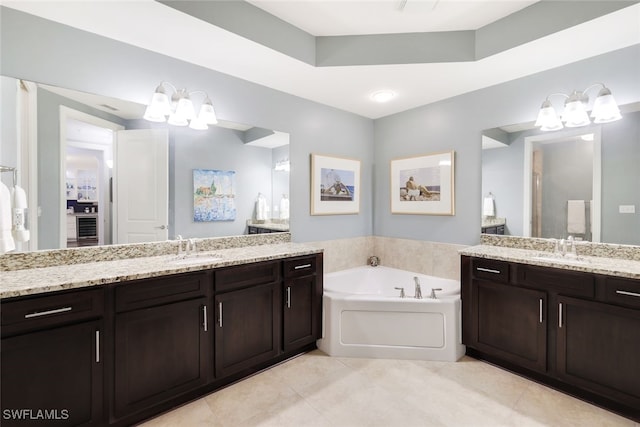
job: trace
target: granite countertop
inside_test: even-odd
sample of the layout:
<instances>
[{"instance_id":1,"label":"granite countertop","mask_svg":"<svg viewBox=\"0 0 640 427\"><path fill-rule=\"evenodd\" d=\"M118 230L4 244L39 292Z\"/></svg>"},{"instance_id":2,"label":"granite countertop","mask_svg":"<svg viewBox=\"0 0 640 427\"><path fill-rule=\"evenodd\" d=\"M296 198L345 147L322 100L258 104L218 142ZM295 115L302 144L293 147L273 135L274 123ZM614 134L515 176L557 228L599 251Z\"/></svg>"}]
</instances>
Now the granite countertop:
<instances>
[{"instance_id":1,"label":"granite countertop","mask_svg":"<svg viewBox=\"0 0 640 427\"><path fill-rule=\"evenodd\" d=\"M0 299L64 290L82 288L126 281L235 265L320 253L322 249L297 243L272 244L221 249L198 253L199 261L189 259L188 264L181 264L177 255L154 256L108 261L90 262L78 264L26 269L0 272Z\"/></svg>"},{"instance_id":2,"label":"granite countertop","mask_svg":"<svg viewBox=\"0 0 640 427\"><path fill-rule=\"evenodd\" d=\"M596 256L579 255L577 260L569 258L565 258L548 251L488 245L479 245L466 248L459 251L461 255L520 263L578 271L636 279L640 279L640 261Z\"/></svg>"}]
</instances>

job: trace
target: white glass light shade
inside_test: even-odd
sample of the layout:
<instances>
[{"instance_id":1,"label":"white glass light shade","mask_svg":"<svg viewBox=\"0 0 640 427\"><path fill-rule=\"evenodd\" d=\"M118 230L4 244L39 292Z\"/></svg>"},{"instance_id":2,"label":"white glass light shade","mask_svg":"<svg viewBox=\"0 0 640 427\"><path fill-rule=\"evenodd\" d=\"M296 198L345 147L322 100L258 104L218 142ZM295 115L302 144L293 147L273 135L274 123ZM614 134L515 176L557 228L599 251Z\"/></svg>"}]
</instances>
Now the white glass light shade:
<instances>
[{"instance_id":1,"label":"white glass light shade","mask_svg":"<svg viewBox=\"0 0 640 427\"><path fill-rule=\"evenodd\" d=\"M188 121L194 118L195 116L193 105L189 98L183 97L178 100L176 111L172 114L171 114L168 120L169 124L177 126L186 126L190 123Z\"/></svg>"},{"instance_id":2,"label":"white glass light shade","mask_svg":"<svg viewBox=\"0 0 640 427\"><path fill-rule=\"evenodd\" d=\"M594 119L594 123L606 123L618 120L622 118L620 111L609 89L603 88L599 93L594 103L594 106L591 115Z\"/></svg>"},{"instance_id":3,"label":"white glass light shade","mask_svg":"<svg viewBox=\"0 0 640 427\"><path fill-rule=\"evenodd\" d=\"M198 118L195 118L190 121L189 128L196 130L204 130L208 129L207 123L200 119L200 117L196 117Z\"/></svg>"},{"instance_id":4,"label":"white glass light shade","mask_svg":"<svg viewBox=\"0 0 640 427\"><path fill-rule=\"evenodd\" d=\"M170 115L171 111L169 99L160 86L153 95L151 100L145 111L144 118L149 121L156 122L166 122L166 116Z\"/></svg>"},{"instance_id":5,"label":"white glass light shade","mask_svg":"<svg viewBox=\"0 0 640 427\"><path fill-rule=\"evenodd\" d=\"M540 126L542 131L553 131L558 130L563 128L563 125L551 103L547 100L545 100L540 108L539 112L535 126Z\"/></svg>"},{"instance_id":6,"label":"white glass light shade","mask_svg":"<svg viewBox=\"0 0 640 427\"><path fill-rule=\"evenodd\" d=\"M572 97L566 101L562 120L565 121L565 126L570 127L579 127L587 125L591 123L587 113L586 108L583 102L579 99L575 99Z\"/></svg>"},{"instance_id":7,"label":"white glass light shade","mask_svg":"<svg viewBox=\"0 0 640 427\"><path fill-rule=\"evenodd\" d=\"M202 104L199 112L198 119L204 122L204 123L213 125L218 123L217 117L213 108L214 107L208 97Z\"/></svg>"}]
</instances>

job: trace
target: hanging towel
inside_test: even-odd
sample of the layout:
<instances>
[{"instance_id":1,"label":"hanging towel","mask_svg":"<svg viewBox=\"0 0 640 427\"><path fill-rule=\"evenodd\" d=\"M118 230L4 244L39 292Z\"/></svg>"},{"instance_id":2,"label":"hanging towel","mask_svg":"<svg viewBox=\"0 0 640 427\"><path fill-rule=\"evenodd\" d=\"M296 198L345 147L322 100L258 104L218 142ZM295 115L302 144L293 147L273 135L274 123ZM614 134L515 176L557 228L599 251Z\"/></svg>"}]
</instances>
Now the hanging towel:
<instances>
[{"instance_id":1,"label":"hanging towel","mask_svg":"<svg viewBox=\"0 0 640 427\"><path fill-rule=\"evenodd\" d=\"M268 210L266 201L265 197L261 194L259 194L256 204L256 220L266 220L267 218L267 214Z\"/></svg>"},{"instance_id":2,"label":"hanging towel","mask_svg":"<svg viewBox=\"0 0 640 427\"><path fill-rule=\"evenodd\" d=\"M570 234L585 234L586 229L585 218L585 200L568 200L567 217L567 232Z\"/></svg>"},{"instance_id":3,"label":"hanging towel","mask_svg":"<svg viewBox=\"0 0 640 427\"><path fill-rule=\"evenodd\" d=\"M8 188L4 183L0 182L0 254L6 253L15 249L15 243L12 234L11 194Z\"/></svg>"},{"instance_id":4,"label":"hanging towel","mask_svg":"<svg viewBox=\"0 0 640 427\"><path fill-rule=\"evenodd\" d=\"M494 199L492 196L488 196L484 198L483 203L483 215L486 216L491 217L495 216L495 208Z\"/></svg>"},{"instance_id":5,"label":"hanging towel","mask_svg":"<svg viewBox=\"0 0 640 427\"><path fill-rule=\"evenodd\" d=\"M30 235L29 230L26 229L25 224L26 217L25 212L27 208L27 200L26 193L22 187L15 185L12 191L13 206L12 211L12 231L13 237L16 242L25 242L29 241Z\"/></svg>"},{"instance_id":6,"label":"hanging towel","mask_svg":"<svg viewBox=\"0 0 640 427\"><path fill-rule=\"evenodd\" d=\"M280 219L289 219L289 210L290 204L288 199L286 195L283 195L283 196L280 202Z\"/></svg>"}]
</instances>

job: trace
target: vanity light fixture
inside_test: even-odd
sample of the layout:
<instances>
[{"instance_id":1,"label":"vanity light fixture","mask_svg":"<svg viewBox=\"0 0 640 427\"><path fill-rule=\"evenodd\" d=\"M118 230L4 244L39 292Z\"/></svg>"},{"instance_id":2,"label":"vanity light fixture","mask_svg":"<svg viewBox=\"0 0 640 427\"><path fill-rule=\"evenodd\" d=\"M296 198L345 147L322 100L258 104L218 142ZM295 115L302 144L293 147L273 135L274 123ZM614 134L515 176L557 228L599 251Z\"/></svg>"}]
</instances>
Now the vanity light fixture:
<instances>
[{"instance_id":1,"label":"vanity light fixture","mask_svg":"<svg viewBox=\"0 0 640 427\"><path fill-rule=\"evenodd\" d=\"M589 125L591 121L587 112L587 107L589 102L588 91L601 85L601 88L595 100L591 113L594 123L607 123L621 119L620 111L609 89L602 83L596 83L591 85L582 91L574 91L569 95L562 93L555 93L548 95L540 108L535 126L540 127L542 131L553 131L561 129L565 126L568 127L579 127ZM562 115L559 117L551 103L549 98L557 95L566 98Z\"/></svg>"},{"instance_id":2,"label":"vanity light fixture","mask_svg":"<svg viewBox=\"0 0 640 427\"><path fill-rule=\"evenodd\" d=\"M209 124L216 124L218 121L211 101L207 93L201 90L189 92L185 89L178 89L169 82L161 82L159 86L157 87L145 112L144 119L154 122L166 122L172 125L179 126L188 126L193 129L200 130L207 130ZM201 105L198 116L195 114L195 110L190 97L195 94L204 94L204 100ZM173 90L171 98L167 94L165 85L169 87Z\"/></svg>"}]
</instances>

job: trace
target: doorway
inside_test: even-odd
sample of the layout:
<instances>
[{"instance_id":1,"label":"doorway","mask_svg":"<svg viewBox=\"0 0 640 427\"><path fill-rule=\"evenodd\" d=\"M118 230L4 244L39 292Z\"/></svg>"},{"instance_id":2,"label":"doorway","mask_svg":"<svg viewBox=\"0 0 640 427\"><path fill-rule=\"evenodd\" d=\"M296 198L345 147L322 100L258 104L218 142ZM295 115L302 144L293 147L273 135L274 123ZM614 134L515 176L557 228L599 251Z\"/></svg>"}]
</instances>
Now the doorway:
<instances>
[{"instance_id":1,"label":"doorway","mask_svg":"<svg viewBox=\"0 0 640 427\"><path fill-rule=\"evenodd\" d=\"M121 125L75 110L60 106L60 152L65 154L60 156L61 185L60 204L62 210L59 231L61 248L98 244L102 245L111 243L112 214L112 206L110 186L113 164L113 146L116 131L124 129Z\"/></svg>"}]
</instances>

